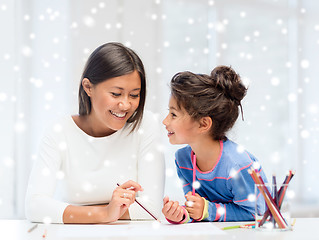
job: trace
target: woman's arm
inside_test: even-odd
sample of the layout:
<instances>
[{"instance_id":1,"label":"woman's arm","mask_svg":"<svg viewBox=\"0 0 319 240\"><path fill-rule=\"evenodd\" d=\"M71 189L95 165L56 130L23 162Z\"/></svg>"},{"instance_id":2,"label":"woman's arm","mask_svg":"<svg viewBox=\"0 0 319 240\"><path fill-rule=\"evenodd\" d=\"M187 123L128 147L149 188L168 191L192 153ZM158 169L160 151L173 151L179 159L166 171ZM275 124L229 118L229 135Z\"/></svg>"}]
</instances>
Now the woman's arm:
<instances>
[{"instance_id":1,"label":"woman's arm","mask_svg":"<svg viewBox=\"0 0 319 240\"><path fill-rule=\"evenodd\" d=\"M129 219L128 209L131 204L135 202L135 192L142 190L140 185L133 181L128 181L115 189L112 195L112 198L110 203L106 205L82 206L78 206L70 205L65 208L63 215L63 223L107 223L116 221L121 218L124 219Z\"/></svg>"},{"instance_id":2,"label":"woman's arm","mask_svg":"<svg viewBox=\"0 0 319 240\"><path fill-rule=\"evenodd\" d=\"M143 187L144 191L137 197L144 206L157 217L159 217L161 213L164 190L165 176L165 163L163 149L161 143L161 127L157 119L149 112L147 112L144 117L143 121L144 121L139 130L143 132L140 137L138 163L137 170L138 168L137 178L137 182ZM131 219L153 219L150 215L137 204L132 204L129 210L129 212Z\"/></svg>"}]
</instances>

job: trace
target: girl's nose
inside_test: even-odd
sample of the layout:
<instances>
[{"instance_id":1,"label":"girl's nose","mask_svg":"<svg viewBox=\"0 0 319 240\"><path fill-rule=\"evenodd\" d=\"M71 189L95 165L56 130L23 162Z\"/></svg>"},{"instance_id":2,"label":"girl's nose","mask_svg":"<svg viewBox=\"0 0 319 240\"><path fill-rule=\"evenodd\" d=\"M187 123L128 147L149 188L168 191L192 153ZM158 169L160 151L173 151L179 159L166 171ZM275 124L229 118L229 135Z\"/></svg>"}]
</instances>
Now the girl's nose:
<instances>
[{"instance_id":1,"label":"girl's nose","mask_svg":"<svg viewBox=\"0 0 319 240\"><path fill-rule=\"evenodd\" d=\"M167 119L168 117L168 115L167 115L162 122L166 127L168 123Z\"/></svg>"}]
</instances>

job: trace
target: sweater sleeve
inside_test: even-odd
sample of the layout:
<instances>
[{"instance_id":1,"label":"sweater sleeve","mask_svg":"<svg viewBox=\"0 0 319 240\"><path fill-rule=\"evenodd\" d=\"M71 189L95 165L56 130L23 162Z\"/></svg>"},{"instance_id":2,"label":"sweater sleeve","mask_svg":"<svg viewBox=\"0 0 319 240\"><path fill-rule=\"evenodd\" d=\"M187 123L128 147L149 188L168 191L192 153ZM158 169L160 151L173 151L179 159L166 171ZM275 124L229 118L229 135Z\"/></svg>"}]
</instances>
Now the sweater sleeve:
<instances>
[{"instance_id":1,"label":"sweater sleeve","mask_svg":"<svg viewBox=\"0 0 319 240\"><path fill-rule=\"evenodd\" d=\"M160 126L158 121L152 113L148 112L145 116L143 124L138 131L141 136L141 140L139 148L138 165L137 182L143 187L144 191L138 193L137 200L153 214L157 217L160 217L161 213L164 190L165 172L165 167L164 154L160 142ZM129 209L130 216L132 220L143 219L153 219L150 215L136 203L133 203Z\"/></svg>"},{"instance_id":2,"label":"sweater sleeve","mask_svg":"<svg viewBox=\"0 0 319 240\"><path fill-rule=\"evenodd\" d=\"M255 200L255 186L254 182L251 177L248 173L246 168L245 168L235 173L233 177L227 181L227 186L229 189L233 196L233 200L228 203L221 203L209 202L208 213L208 218L203 220L210 221L247 221L255 219L255 206L257 202L258 211L264 211L265 207L265 203L261 200L263 199L258 197ZM263 171L259 169L261 175L265 182L267 181Z\"/></svg>"},{"instance_id":3,"label":"sweater sleeve","mask_svg":"<svg viewBox=\"0 0 319 240\"><path fill-rule=\"evenodd\" d=\"M63 223L63 213L68 204L54 199L55 188L59 181L57 177L60 167L61 158L58 150L58 146L51 136L49 135L43 138L40 145L38 157L33 166L29 180L25 202L25 213L27 219L33 222L40 222Z\"/></svg>"}]
</instances>

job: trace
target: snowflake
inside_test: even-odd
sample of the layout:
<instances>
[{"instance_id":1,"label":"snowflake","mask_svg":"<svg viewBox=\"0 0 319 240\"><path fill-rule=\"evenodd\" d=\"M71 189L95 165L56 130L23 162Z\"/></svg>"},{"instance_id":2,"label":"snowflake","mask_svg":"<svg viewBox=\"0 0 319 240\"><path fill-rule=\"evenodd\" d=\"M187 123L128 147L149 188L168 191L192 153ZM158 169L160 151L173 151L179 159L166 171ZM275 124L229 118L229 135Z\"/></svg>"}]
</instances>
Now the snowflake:
<instances>
[{"instance_id":1,"label":"snowflake","mask_svg":"<svg viewBox=\"0 0 319 240\"><path fill-rule=\"evenodd\" d=\"M224 215L225 213L225 209L222 207L218 207L217 211L219 215Z\"/></svg>"},{"instance_id":2,"label":"snowflake","mask_svg":"<svg viewBox=\"0 0 319 240\"><path fill-rule=\"evenodd\" d=\"M274 86L278 86L280 83L280 79L278 77L275 77L271 78L271 84Z\"/></svg>"},{"instance_id":3,"label":"snowflake","mask_svg":"<svg viewBox=\"0 0 319 240\"><path fill-rule=\"evenodd\" d=\"M240 17L245 18L246 16L246 12L240 12Z\"/></svg>"},{"instance_id":4,"label":"snowflake","mask_svg":"<svg viewBox=\"0 0 319 240\"><path fill-rule=\"evenodd\" d=\"M253 202L255 202L256 198L255 194L249 194L248 197L248 201Z\"/></svg>"},{"instance_id":5,"label":"snowflake","mask_svg":"<svg viewBox=\"0 0 319 240\"><path fill-rule=\"evenodd\" d=\"M301 68L306 69L308 68L310 64L308 60L305 59L301 61L300 64Z\"/></svg>"},{"instance_id":6,"label":"snowflake","mask_svg":"<svg viewBox=\"0 0 319 240\"><path fill-rule=\"evenodd\" d=\"M161 226L160 222L156 221L152 222L152 229L156 230L160 228Z\"/></svg>"},{"instance_id":7,"label":"snowflake","mask_svg":"<svg viewBox=\"0 0 319 240\"><path fill-rule=\"evenodd\" d=\"M84 183L83 182L82 189L86 192L88 192L92 191L92 187L93 188L91 184L88 182Z\"/></svg>"},{"instance_id":8,"label":"snowflake","mask_svg":"<svg viewBox=\"0 0 319 240\"><path fill-rule=\"evenodd\" d=\"M32 54L32 49L28 46L24 46L22 49L22 55L26 57L30 57Z\"/></svg>"},{"instance_id":9,"label":"snowflake","mask_svg":"<svg viewBox=\"0 0 319 240\"><path fill-rule=\"evenodd\" d=\"M153 161L154 159L154 154L152 153L147 153L145 157L145 160L148 161Z\"/></svg>"},{"instance_id":10,"label":"snowflake","mask_svg":"<svg viewBox=\"0 0 319 240\"><path fill-rule=\"evenodd\" d=\"M291 92L288 96L288 101L290 102L294 102L298 99L297 98L296 94L292 93Z\"/></svg>"},{"instance_id":11,"label":"snowflake","mask_svg":"<svg viewBox=\"0 0 319 240\"><path fill-rule=\"evenodd\" d=\"M302 130L300 134L301 137L305 139L309 137L310 135L309 131L305 130Z\"/></svg>"},{"instance_id":12,"label":"snowflake","mask_svg":"<svg viewBox=\"0 0 319 240\"><path fill-rule=\"evenodd\" d=\"M49 216L47 216L43 218L43 223L46 224L51 224L52 220Z\"/></svg>"},{"instance_id":13,"label":"snowflake","mask_svg":"<svg viewBox=\"0 0 319 240\"><path fill-rule=\"evenodd\" d=\"M91 16L85 16L83 19L84 24L88 27L94 27L95 23L94 17L93 19Z\"/></svg>"},{"instance_id":14,"label":"snowflake","mask_svg":"<svg viewBox=\"0 0 319 240\"><path fill-rule=\"evenodd\" d=\"M238 153L243 153L245 150L244 146L240 145L238 145L236 149Z\"/></svg>"},{"instance_id":15,"label":"snowflake","mask_svg":"<svg viewBox=\"0 0 319 240\"><path fill-rule=\"evenodd\" d=\"M199 181L194 181L192 184L193 188L198 189L199 189L201 185Z\"/></svg>"}]
</instances>

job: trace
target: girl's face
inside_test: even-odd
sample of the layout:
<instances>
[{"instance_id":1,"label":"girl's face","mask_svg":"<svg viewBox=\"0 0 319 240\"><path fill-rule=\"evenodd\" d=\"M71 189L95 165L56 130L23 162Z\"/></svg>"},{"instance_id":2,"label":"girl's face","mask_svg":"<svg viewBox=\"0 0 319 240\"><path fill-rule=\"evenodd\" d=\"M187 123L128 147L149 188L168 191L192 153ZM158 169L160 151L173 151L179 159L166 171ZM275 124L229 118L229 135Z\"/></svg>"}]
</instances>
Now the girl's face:
<instances>
[{"instance_id":1,"label":"girl's face","mask_svg":"<svg viewBox=\"0 0 319 240\"><path fill-rule=\"evenodd\" d=\"M137 70L129 74L109 79L96 85L91 85L90 89L87 92L91 100L91 111L89 116L91 119L92 126L95 130L96 134L99 135L98 132L102 135L107 135L113 133L119 129L123 128L128 119L134 114L139 105L141 86L141 80Z\"/></svg>"},{"instance_id":2,"label":"girl's face","mask_svg":"<svg viewBox=\"0 0 319 240\"><path fill-rule=\"evenodd\" d=\"M173 97L171 97L169 103L169 113L163 121L163 123L166 127L168 134L169 140L171 144L189 144L193 141L196 136L197 132L195 131L198 129L199 123L193 120L190 116L186 111L185 109L179 109L177 105L176 99Z\"/></svg>"}]
</instances>

